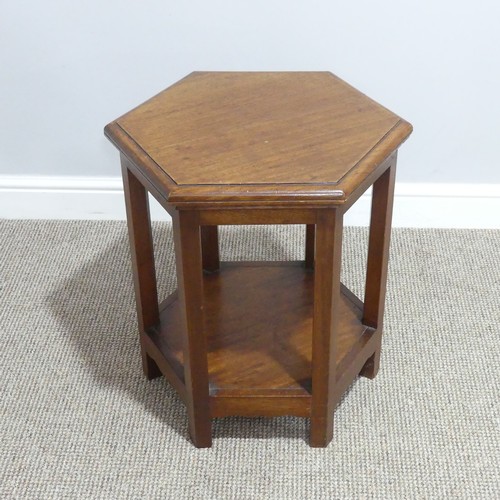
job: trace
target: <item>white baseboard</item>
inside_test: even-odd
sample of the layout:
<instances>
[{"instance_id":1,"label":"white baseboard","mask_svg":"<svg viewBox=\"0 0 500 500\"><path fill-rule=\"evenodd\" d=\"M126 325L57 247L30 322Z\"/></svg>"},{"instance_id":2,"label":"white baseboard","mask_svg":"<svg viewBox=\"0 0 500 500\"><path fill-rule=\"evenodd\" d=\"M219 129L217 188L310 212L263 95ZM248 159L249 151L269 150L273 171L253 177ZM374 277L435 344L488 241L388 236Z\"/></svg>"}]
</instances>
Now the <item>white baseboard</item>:
<instances>
[{"instance_id":1,"label":"white baseboard","mask_svg":"<svg viewBox=\"0 0 500 500\"><path fill-rule=\"evenodd\" d=\"M120 220L125 219L122 185L120 177L64 177L0 176L0 218L21 219L87 219ZM474 185L448 184L397 183L396 187L393 226L398 227L469 228L500 228L500 184L478 184ZM368 216L370 205L370 194L367 193L350 209L345 218L346 225L364 226L368 224ZM167 220L168 216L153 198L151 202L151 212L153 220Z\"/></svg>"}]
</instances>

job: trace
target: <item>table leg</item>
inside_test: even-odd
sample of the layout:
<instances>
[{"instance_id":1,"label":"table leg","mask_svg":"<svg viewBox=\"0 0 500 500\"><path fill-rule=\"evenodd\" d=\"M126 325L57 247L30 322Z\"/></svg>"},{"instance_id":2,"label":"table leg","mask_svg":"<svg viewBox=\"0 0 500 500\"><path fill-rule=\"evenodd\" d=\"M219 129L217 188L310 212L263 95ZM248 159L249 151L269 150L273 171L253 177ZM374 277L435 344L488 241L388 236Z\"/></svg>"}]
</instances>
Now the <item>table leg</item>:
<instances>
[{"instance_id":1,"label":"table leg","mask_svg":"<svg viewBox=\"0 0 500 500\"><path fill-rule=\"evenodd\" d=\"M146 189L137 179L128 167L128 160L122 156L122 170L126 207L135 292L140 337L140 341L143 370L148 379L152 379L162 374L154 361L147 353L144 340L145 330L159 323L159 314L153 245L151 229L148 197Z\"/></svg>"},{"instance_id":2,"label":"table leg","mask_svg":"<svg viewBox=\"0 0 500 500\"><path fill-rule=\"evenodd\" d=\"M211 447L211 422L209 404L207 345L203 324L203 287L201 237L201 231L199 223L199 214L195 211L178 211L173 214L173 225L179 297L183 313L184 339L184 373L187 396L187 405L190 435L196 447Z\"/></svg>"},{"instance_id":3,"label":"table leg","mask_svg":"<svg viewBox=\"0 0 500 500\"><path fill-rule=\"evenodd\" d=\"M379 178L373 185L371 219L369 237L366 281L364 302L363 323L376 329L377 341L377 346L375 351L362 368L360 375L370 378L374 378L378 372L380 361L383 320L387 275L394 190L396 167L396 155L391 165Z\"/></svg>"},{"instance_id":4,"label":"table leg","mask_svg":"<svg viewBox=\"0 0 500 500\"><path fill-rule=\"evenodd\" d=\"M315 237L315 224L306 224L305 251L305 267L309 269L314 269Z\"/></svg>"},{"instance_id":5,"label":"table leg","mask_svg":"<svg viewBox=\"0 0 500 500\"><path fill-rule=\"evenodd\" d=\"M201 226L201 238L202 252L203 270L210 272L218 271L220 263L219 256L218 233L218 226Z\"/></svg>"},{"instance_id":6,"label":"table leg","mask_svg":"<svg viewBox=\"0 0 500 500\"><path fill-rule=\"evenodd\" d=\"M331 440L333 435L334 393L336 377L336 339L338 332L338 307L340 299L340 280L343 214L335 209L318 210L316 229L316 248L314 290L313 331L312 350L312 399L310 444L314 447L326 447Z\"/></svg>"}]
</instances>

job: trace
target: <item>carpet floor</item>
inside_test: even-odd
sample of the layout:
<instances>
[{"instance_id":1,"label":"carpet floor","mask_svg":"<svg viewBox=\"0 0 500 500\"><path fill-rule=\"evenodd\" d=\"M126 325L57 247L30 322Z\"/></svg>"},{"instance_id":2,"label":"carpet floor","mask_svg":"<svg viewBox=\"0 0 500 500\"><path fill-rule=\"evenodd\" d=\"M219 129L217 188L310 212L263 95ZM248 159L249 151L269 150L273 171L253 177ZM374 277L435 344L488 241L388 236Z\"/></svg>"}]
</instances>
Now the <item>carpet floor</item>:
<instances>
[{"instance_id":1,"label":"carpet floor","mask_svg":"<svg viewBox=\"0 0 500 500\"><path fill-rule=\"evenodd\" d=\"M381 370L375 380L358 379L336 409L334 442L325 450L308 447L308 420L294 417L215 419L213 448L196 450L188 439L185 407L165 380L146 381L141 371L126 225L122 222L5 221L0 221L0 499L96 498L233 499L489 499L500 498L499 412L500 276L500 231L395 229L393 233ZM221 229L222 256L227 260L250 259L299 259L302 255L303 231L296 226L230 227ZM357 294L362 295L367 232L362 228L345 229L343 280ZM170 224L157 222L154 227L161 297L176 287Z\"/></svg>"}]
</instances>

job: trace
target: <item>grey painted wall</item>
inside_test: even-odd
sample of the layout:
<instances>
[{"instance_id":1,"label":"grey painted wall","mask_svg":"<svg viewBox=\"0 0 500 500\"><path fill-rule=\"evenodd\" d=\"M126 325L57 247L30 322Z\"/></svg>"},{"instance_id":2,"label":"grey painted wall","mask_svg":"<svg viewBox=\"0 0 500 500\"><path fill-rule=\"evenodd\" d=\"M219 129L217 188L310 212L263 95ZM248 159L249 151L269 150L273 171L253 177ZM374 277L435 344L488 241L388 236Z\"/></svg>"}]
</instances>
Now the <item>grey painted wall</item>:
<instances>
[{"instance_id":1,"label":"grey painted wall","mask_svg":"<svg viewBox=\"0 0 500 500\"><path fill-rule=\"evenodd\" d=\"M3 0L0 23L0 175L37 175L118 176L117 153L101 134L105 124L193 70L331 70L415 125L415 133L402 151L398 180L408 182L469 182L472 168L475 182L500 183L500 98L499 31L500 3L496 0L484 0L473 4L464 0L374 1L341 2L328 0L297 1L287 0L245 2L193 0L186 2L113 0L76 2L57 0Z\"/></svg>"}]
</instances>

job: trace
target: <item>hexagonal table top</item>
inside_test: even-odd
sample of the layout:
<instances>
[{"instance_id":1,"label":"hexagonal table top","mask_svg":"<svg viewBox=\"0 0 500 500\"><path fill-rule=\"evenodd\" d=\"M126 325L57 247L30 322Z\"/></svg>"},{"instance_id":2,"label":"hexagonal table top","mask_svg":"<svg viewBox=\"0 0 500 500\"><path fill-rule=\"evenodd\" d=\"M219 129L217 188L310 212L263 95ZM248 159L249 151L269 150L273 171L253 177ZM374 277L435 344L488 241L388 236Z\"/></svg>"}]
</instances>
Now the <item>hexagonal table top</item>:
<instances>
[{"instance_id":1,"label":"hexagonal table top","mask_svg":"<svg viewBox=\"0 0 500 500\"><path fill-rule=\"evenodd\" d=\"M106 134L124 154L164 185L165 196L168 201L225 200L240 196L250 201L262 199L291 196L295 199L317 197L339 203L411 134L411 125L329 72L194 72L105 127Z\"/></svg>"}]
</instances>

